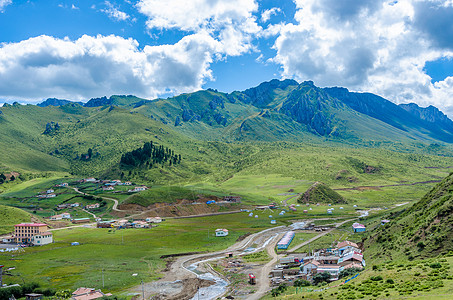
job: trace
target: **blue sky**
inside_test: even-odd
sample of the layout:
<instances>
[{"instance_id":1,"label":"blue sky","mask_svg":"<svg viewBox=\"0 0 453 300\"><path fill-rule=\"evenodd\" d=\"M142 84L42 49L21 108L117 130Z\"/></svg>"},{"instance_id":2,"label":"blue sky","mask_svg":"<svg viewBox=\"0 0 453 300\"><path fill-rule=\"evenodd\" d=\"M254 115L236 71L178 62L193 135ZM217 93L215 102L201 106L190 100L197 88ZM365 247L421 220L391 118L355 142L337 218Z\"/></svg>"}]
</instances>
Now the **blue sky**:
<instances>
[{"instance_id":1,"label":"blue sky","mask_svg":"<svg viewBox=\"0 0 453 300\"><path fill-rule=\"evenodd\" d=\"M212 88L227 92L245 89L274 78L291 78L299 81L312 80L319 86L343 86L355 91L373 92L397 103L415 102L422 106L435 105L451 116L453 112L453 7L453 0L403 0L399 1L365 0L262 0L116 0L106 1L26 0L0 0L0 100L34 103L53 97L85 101L92 97L116 94L132 94L151 99L206 88Z\"/></svg>"}]
</instances>

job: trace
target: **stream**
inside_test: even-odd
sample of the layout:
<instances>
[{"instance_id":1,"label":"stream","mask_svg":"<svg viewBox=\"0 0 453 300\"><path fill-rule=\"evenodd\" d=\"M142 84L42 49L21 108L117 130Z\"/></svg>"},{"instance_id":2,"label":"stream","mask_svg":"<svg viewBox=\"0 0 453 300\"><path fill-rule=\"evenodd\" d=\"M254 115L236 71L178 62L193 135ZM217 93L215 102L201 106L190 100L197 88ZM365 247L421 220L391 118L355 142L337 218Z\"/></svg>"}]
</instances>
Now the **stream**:
<instances>
[{"instance_id":1,"label":"stream","mask_svg":"<svg viewBox=\"0 0 453 300\"><path fill-rule=\"evenodd\" d=\"M191 300L206 300L215 299L221 295L226 291L229 284L227 281L219 277L214 274L207 272L202 272L198 270L198 264L209 261L216 260L223 258L224 257L216 257L200 261L195 263L186 268L188 270L193 273L197 275L198 278L206 280L214 281L216 283L207 287L200 288L197 293Z\"/></svg>"}]
</instances>

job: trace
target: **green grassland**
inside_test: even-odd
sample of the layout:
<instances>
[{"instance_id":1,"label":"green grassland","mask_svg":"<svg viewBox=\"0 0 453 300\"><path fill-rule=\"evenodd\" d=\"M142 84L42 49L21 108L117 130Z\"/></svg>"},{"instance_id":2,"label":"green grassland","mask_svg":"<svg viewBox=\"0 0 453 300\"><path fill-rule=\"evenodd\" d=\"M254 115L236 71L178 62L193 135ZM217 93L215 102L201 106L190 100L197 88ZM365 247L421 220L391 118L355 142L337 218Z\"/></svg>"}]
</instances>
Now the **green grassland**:
<instances>
[{"instance_id":1,"label":"green grassland","mask_svg":"<svg viewBox=\"0 0 453 300\"><path fill-rule=\"evenodd\" d=\"M30 222L31 218L30 214L27 213L20 209L8 206L0 205L0 235L11 233L14 229L14 225L19 223L26 222Z\"/></svg>"},{"instance_id":2,"label":"green grassland","mask_svg":"<svg viewBox=\"0 0 453 300\"><path fill-rule=\"evenodd\" d=\"M28 248L22 253L15 253L13 258L10 254L0 253L0 263L8 267L13 265L17 269L11 272L15 275L20 275L26 282L33 281L39 282L44 286L51 286L57 289L69 288L74 289L79 286L102 287L101 276L101 270L104 269L105 279L105 290L113 292L123 291L127 287L139 284L141 280L150 281L157 278L165 265L165 261L160 259L161 255L175 254L196 251L213 251L223 249L232 244L242 235L259 231L272 226L286 225L293 218L298 215L278 216L276 225L271 225L265 212L259 211L259 218L250 218L246 212L230 215L222 215L210 217L168 220L151 229L129 229L125 230L78 228L54 231L54 243L49 245ZM218 228L228 228L231 233L226 237L215 237L214 231ZM4 278L7 283L22 282L18 276ZM79 242L81 246L71 246L70 242ZM138 272L136 277L131 275Z\"/></svg>"}]
</instances>

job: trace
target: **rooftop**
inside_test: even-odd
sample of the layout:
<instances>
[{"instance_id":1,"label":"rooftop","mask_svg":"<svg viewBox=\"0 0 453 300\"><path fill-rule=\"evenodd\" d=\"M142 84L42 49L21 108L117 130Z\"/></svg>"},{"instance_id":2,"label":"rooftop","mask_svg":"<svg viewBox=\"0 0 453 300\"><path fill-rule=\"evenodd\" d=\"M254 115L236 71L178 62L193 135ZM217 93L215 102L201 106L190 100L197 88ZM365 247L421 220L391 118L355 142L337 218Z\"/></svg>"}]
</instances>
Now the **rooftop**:
<instances>
[{"instance_id":1,"label":"rooftop","mask_svg":"<svg viewBox=\"0 0 453 300\"><path fill-rule=\"evenodd\" d=\"M15 227L38 227L47 226L47 224L39 223L22 223L20 224L16 224Z\"/></svg>"}]
</instances>

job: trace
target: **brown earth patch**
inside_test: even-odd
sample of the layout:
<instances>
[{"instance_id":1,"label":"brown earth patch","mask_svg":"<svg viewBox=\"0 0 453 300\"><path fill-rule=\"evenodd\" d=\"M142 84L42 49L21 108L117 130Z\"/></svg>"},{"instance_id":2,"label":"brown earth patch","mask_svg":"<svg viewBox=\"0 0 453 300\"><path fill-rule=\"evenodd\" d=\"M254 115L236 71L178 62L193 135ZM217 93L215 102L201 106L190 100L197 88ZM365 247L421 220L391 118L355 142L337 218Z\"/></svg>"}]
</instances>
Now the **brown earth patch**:
<instances>
[{"instance_id":1,"label":"brown earth patch","mask_svg":"<svg viewBox=\"0 0 453 300\"><path fill-rule=\"evenodd\" d=\"M227 203L211 204L206 204L207 200L214 200L209 198L205 199L203 198L195 203L191 201L184 199L179 200L175 203L155 203L147 207L145 207L135 204L123 204L117 207L123 211L112 211L111 214L120 217L124 217L127 215L137 215L137 218L156 217L175 217L206 214L215 213L219 212L220 208L223 207L228 210L233 208L232 204ZM238 210L238 207L234 205L234 209Z\"/></svg>"}]
</instances>

